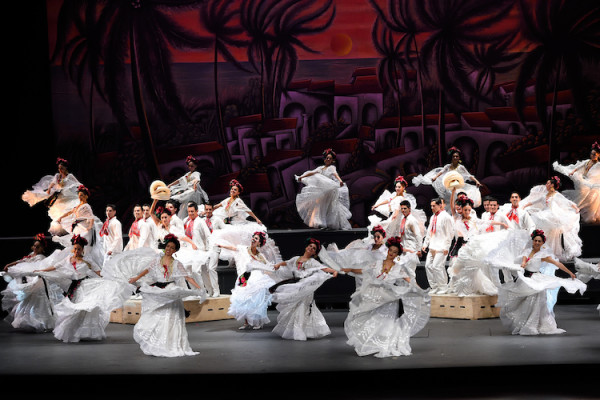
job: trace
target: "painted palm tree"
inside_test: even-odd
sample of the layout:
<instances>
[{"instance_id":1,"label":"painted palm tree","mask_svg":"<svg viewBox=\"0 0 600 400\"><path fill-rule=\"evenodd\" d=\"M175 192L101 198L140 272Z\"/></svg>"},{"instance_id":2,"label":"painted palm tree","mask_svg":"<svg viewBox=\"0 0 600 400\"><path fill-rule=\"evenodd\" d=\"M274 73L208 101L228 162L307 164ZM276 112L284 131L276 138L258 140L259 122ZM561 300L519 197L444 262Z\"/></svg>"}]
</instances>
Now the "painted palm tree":
<instances>
[{"instance_id":1,"label":"painted palm tree","mask_svg":"<svg viewBox=\"0 0 600 400\"><path fill-rule=\"evenodd\" d=\"M90 139L90 147L93 154L96 143L94 121L94 92L103 97L100 72L101 58L101 52L96 35L96 21L97 17L95 3L83 0L67 0L62 3L58 16L56 45L51 58L52 63L60 60L60 64L70 80L76 85L79 95L84 102L86 89L88 93L88 112ZM86 78L89 78L89 88L85 88L88 84Z\"/></svg>"},{"instance_id":2,"label":"painted palm tree","mask_svg":"<svg viewBox=\"0 0 600 400\"><path fill-rule=\"evenodd\" d=\"M219 96L218 83L218 61L219 55L234 66L243 71L249 72L233 55L229 49L230 46L237 47L244 47L248 45L248 41L241 38L244 29L239 24L238 18L240 13L239 9L234 6L235 2L230 0L226 1L222 0L209 0L204 3L200 10L200 21L211 37L213 41L214 56L213 69L215 105L219 127L219 135L222 146L223 145L227 160L227 167L231 169L231 156L228 150L221 104Z\"/></svg>"},{"instance_id":3,"label":"painted palm tree","mask_svg":"<svg viewBox=\"0 0 600 400\"><path fill-rule=\"evenodd\" d=\"M471 109L478 110L480 98L490 98L496 81L497 74L507 73L516 69L520 64L522 60L522 53L509 50L514 40L517 35L514 33L504 39L496 41L492 43L479 43L475 45L473 50L474 64L470 66L475 83L475 89L479 96L472 99Z\"/></svg>"},{"instance_id":4,"label":"painted palm tree","mask_svg":"<svg viewBox=\"0 0 600 400\"><path fill-rule=\"evenodd\" d=\"M167 121L175 121L179 119L190 119L179 96L172 74L170 46L177 49L190 49L205 48L211 45L211 41L181 27L175 20L170 12L198 7L202 2L198 0L136 0L124 2L120 0L103 0L96 3L100 6L97 28L102 42L104 66L104 90L110 106L116 118L123 126L127 127L128 96L124 88L132 87L132 96L147 155L154 170L149 172L156 176L161 176L152 133L148 119L148 103L159 117Z\"/></svg>"},{"instance_id":5,"label":"painted palm tree","mask_svg":"<svg viewBox=\"0 0 600 400\"><path fill-rule=\"evenodd\" d=\"M447 100L456 110L469 109L464 97L468 96L480 98L479 94L469 79L468 69L464 67L476 63L471 49L472 45L494 41L504 37L508 33L501 29L494 30L489 28L494 24L500 22L514 4L512 0L502 0L491 2L476 0L449 0L445 1L429 0L415 3L415 9L421 19L427 26L432 28L421 49L422 60L429 60L429 63L423 65L425 73L431 81L435 83L439 91L438 153L440 165L444 163L445 145L445 114Z\"/></svg>"},{"instance_id":6,"label":"painted palm tree","mask_svg":"<svg viewBox=\"0 0 600 400\"><path fill-rule=\"evenodd\" d=\"M272 43L274 39L272 31L275 22L280 16L281 10L287 3L271 0L249 0L241 2L240 10L240 23L249 39L247 50L248 61L254 70L260 77L261 107L263 120L267 115L266 94L267 89L266 86L270 79L270 74L272 70L273 58Z\"/></svg>"},{"instance_id":7,"label":"painted palm tree","mask_svg":"<svg viewBox=\"0 0 600 400\"><path fill-rule=\"evenodd\" d=\"M422 135L424 135L426 126L424 98L423 94L424 90L422 61L419 52L419 48L417 40L417 36L426 31L427 27L416 18L417 14L411 7L414 2L407 0L388 0L386 12L376 0L369 0L369 2L377 14L378 18L383 20L388 29L401 35L398 45L398 51L403 53L403 60L417 70L418 89L420 97L421 113L421 129Z\"/></svg>"},{"instance_id":8,"label":"painted palm tree","mask_svg":"<svg viewBox=\"0 0 600 400\"><path fill-rule=\"evenodd\" d=\"M587 88L582 75L582 71L584 63L600 61L600 5L597 1L587 0L573 2L554 0L538 1L534 3L520 0L520 7L524 32L533 47L526 55L519 74L515 91L515 106L523 119L523 110L525 103L525 90L527 83L531 78L535 79L535 89L537 113L547 137L549 149L548 172L552 171L552 162L557 158L556 139L554 134L557 92L563 83L571 90L575 108L584 121L590 121L590 116L587 110L586 97ZM551 107L550 120L548 122L546 96L553 89L553 99Z\"/></svg>"},{"instance_id":9,"label":"painted palm tree","mask_svg":"<svg viewBox=\"0 0 600 400\"><path fill-rule=\"evenodd\" d=\"M408 73L404 59L398 49L402 41L395 41L393 32L389 29L381 22L380 18L376 18L375 22L372 29L372 40L375 50L382 56L377 65L378 79L382 87L390 87L397 100L398 130L396 140L396 146L399 145L402 128L402 118L401 95L408 90ZM399 79L403 80L401 89Z\"/></svg>"},{"instance_id":10,"label":"painted palm tree","mask_svg":"<svg viewBox=\"0 0 600 400\"><path fill-rule=\"evenodd\" d=\"M274 42L275 60L273 64L274 71L271 75L272 81L271 85L272 95L272 109L275 117L277 106L277 98L282 93L286 93L289 84L293 78L297 67L298 57L296 48L300 48L308 52L316 54L320 52L311 48L301 40L299 36L311 35L323 32L331 26L336 14L336 8L333 4L333 0L327 0L321 4L316 0L287 0L280 3L286 3L274 27ZM318 7L312 8L317 3Z\"/></svg>"}]
</instances>

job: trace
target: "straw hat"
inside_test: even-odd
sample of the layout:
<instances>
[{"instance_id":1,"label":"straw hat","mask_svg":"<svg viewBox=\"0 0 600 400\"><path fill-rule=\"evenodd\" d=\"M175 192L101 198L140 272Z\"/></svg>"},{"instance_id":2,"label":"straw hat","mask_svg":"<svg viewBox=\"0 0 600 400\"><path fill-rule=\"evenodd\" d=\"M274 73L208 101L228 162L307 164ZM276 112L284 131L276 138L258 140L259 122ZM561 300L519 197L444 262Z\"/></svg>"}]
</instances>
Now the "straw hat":
<instances>
[{"instance_id":1,"label":"straw hat","mask_svg":"<svg viewBox=\"0 0 600 400\"><path fill-rule=\"evenodd\" d=\"M158 180L153 182L150 186L150 192L151 198L159 200L166 200L170 199L171 194L170 190L164 182Z\"/></svg>"},{"instance_id":2,"label":"straw hat","mask_svg":"<svg viewBox=\"0 0 600 400\"><path fill-rule=\"evenodd\" d=\"M450 171L444 176L443 181L444 187L445 187L450 190L454 188L460 188L464 187L465 182L463 176L459 173L455 171Z\"/></svg>"}]
</instances>

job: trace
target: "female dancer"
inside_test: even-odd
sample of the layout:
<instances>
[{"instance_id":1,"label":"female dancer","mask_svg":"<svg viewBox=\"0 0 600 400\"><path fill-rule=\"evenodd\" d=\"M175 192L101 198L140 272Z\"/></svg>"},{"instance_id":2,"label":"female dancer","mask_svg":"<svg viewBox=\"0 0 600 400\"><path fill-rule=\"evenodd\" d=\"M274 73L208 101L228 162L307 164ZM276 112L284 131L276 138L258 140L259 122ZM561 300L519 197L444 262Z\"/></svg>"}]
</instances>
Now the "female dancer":
<instances>
[{"instance_id":1,"label":"female dancer","mask_svg":"<svg viewBox=\"0 0 600 400\"><path fill-rule=\"evenodd\" d=\"M281 266L281 256L276 260L268 260L260 250L267 244L267 237L264 232L258 231L252 237L250 246L234 246L221 245L219 246L235 252L235 264L238 271L236 286L232 289L228 313L239 321L243 321L243 325L238 329L243 330L248 328L259 329L270 322L266 312L271 304L272 295L269 290L279 279L275 271L275 265Z\"/></svg>"},{"instance_id":2,"label":"female dancer","mask_svg":"<svg viewBox=\"0 0 600 400\"><path fill-rule=\"evenodd\" d=\"M372 207L371 209L383 215L387 219L380 223L386 230L390 236L399 236L400 228L402 217L400 210L400 204L405 200L409 201L411 205L412 214L420 224L422 233L424 233L427 218L424 211L417 209L417 204L416 199L413 195L406 192L408 183L403 176L397 176L394 182L395 191L393 194L386 190L382 194Z\"/></svg>"},{"instance_id":3,"label":"female dancer","mask_svg":"<svg viewBox=\"0 0 600 400\"><path fill-rule=\"evenodd\" d=\"M59 286L50 283L38 276L32 276L33 271L39 266L41 261L47 259L44 253L48 244L43 234L39 234L34 237L34 242L31 248L31 253L19 260L6 265L4 269L4 279L9 282L6 289L2 291L2 309L9 312L5 318L14 328L42 332L53 329L55 322L53 304L63 299L62 290Z\"/></svg>"},{"instance_id":4,"label":"female dancer","mask_svg":"<svg viewBox=\"0 0 600 400\"><path fill-rule=\"evenodd\" d=\"M419 332L428 322L430 314L430 298L428 294L416 285L414 272L397 257L403 252L399 237L392 237L387 240L386 245L388 250L385 260L378 260L367 268L357 270L347 269L341 269L345 272L352 272L363 275L363 283L352 296L349 306L350 310L344 324L344 329L348 339L347 343L355 348L356 353L360 356L373 354L377 357L385 357L407 355L411 355L410 337ZM403 301L403 314L399 316L399 300Z\"/></svg>"},{"instance_id":5,"label":"female dancer","mask_svg":"<svg viewBox=\"0 0 600 400\"><path fill-rule=\"evenodd\" d=\"M71 254L65 257L54 265L34 272L40 272L42 276L47 276L52 279L46 272L55 271L71 280L66 296L60 303L55 306L56 324L53 332L55 337L64 342L77 342L84 339L93 340L100 340L106 338L105 329L110 321L110 314L114 309L122 307L122 305L131 294L131 286L126 283L105 279L101 279L100 267L84 257L84 248L87 244L87 240L80 236L76 235L71 238L72 245Z\"/></svg>"},{"instance_id":6,"label":"female dancer","mask_svg":"<svg viewBox=\"0 0 600 400\"><path fill-rule=\"evenodd\" d=\"M302 255L293 257L285 262L274 266L275 270L280 271L282 280L270 289L273 294L272 302L278 303L276 307L279 313L273 332L285 339L304 340L323 337L331 333L323 315L317 307L314 298L314 292L328 279L337 276L338 271L322 264L315 259L321 250L321 244L317 239L309 238Z\"/></svg>"},{"instance_id":7,"label":"female dancer","mask_svg":"<svg viewBox=\"0 0 600 400\"><path fill-rule=\"evenodd\" d=\"M460 205L462 214L455 217L455 239L450 252L451 258L448 273L450 278L449 287L449 292L462 297L475 294L496 295L498 291L496 286L499 282L498 272L490 269L488 265L482 262L483 258L496 246L498 242L506 237L508 231L486 232L488 226L499 225L508 228L505 222L489 220L483 221L472 215L473 202L470 198L462 196L456 202Z\"/></svg>"},{"instance_id":8,"label":"female dancer","mask_svg":"<svg viewBox=\"0 0 600 400\"><path fill-rule=\"evenodd\" d=\"M88 243L95 239L95 235L94 226L96 222L101 226L100 220L94 215L91 207L88 201L90 194L90 190L81 184L77 189L77 193L79 201L77 205L60 216L54 224L55 228L50 229L58 234L52 239L65 247L69 246L71 238L76 235L85 238Z\"/></svg>"},{"instance_id":9,"label":"female dancer","mask_svg":"<svg viewBox=\"0 0 600 400\"><path fill-rule=\"evenodd\" d=\"M576 275L578 279L585 283L589 282L592 279L600 280L600 263L596 263L596 265L584 261L576 257L575 261ZM600 305L598 305L597 309L600 310Z\"/></svg>"},{"instance_id":10,"label":"female dancer","mask_svg":"<svg viewBox=\"0 0 600 400\"><path fill-rule=\"evenodd\" d=\"M361 285L362 277L360 273L356 274L352 271L361 269L365 265L369 265L376 261L386 257L388 250L385 244L386 231L380 224L371 229L367 238L363 239L358 239L351 242L343 249L338 249L337 245L333 243L327 246L325 254L329 256L337 266L343 266L351 270L347 274L355 278L356 288Z\"/></svg>"},{"instance_id":11,"label":"female dancer","mask_svg":"<svg viewBox=\"0 0 600 400\"><path fill-rule=\"evenodd\" d=\"M229 184L230 186L230 196L214 206L213 217L220 218L226 223L223 228L214 230L210 237L210 248L222 244L230 246L245 245L250 242L255 232L259 231L266 232L266 228L259 219L244 202L240 197L244 190L242 185L236 180L231 180ZM233 253L226 251L221 251L219 257L224 260L231 261L233 258ZM256 222L248 221L248 216L253 218Z\"/></svg>"},{"instance_id":12,"label":"female dancer","mask_svg":"<svg viewBox=\"0 0 600 400\"><path fill-rule=\"evenodd\" d=\"M208 202L208 195L202 188L200 185L200 180L201 174L197 170L199 164L197 159L190 155L186 158L186 162L189 172L167 186L171 189L171 198L177 201L181 204L186 204L191 201L192 201L199 205ZM178 217L183 220L187 215L187 207L181 207L179 211Z\"/></svg>"},{"instance_id":13,"label":"female dancer","mask_svg":"<svg viewBox=\"0 0 600 400\"><path fill-rule=\"evenodd\" d=\"M134 340L140 344L141 349L145 354L163 357L174 357L199 354L191 349L185 324L185 312L183 298L190 296L198 296L201 304L206 298L206 293L200 286L188 273L181 263L172 256L180 247L179 240L173 235L169 233L158 246L165 251L156 255L150 264L146 266L140 273L129 280L129 284L134 284L143 277L147 276L147 283L142 284L140 291L142 295L142 313L134 328ZM191 285L196 289L187 289L186 282Z\"/></svg>"},{"instance_id":14,"label":"female dancer","mask_svg":"<svg viewBox=\"0 0 600 400\"><path fill-rule=\"evenodd\" d=\"M600 157L600 144L596 142L591 146L590 159L580 161L574 164L566 166L562 166L558 162L554 162L553 166L555 170L569 177L574 183L574 190L567 190L563 192L564 196L575 203L581 211L581 218L584 222L594 224L600 224Z\"/></svg>"},{"instance_id":15,"label":"female dancer","mask_svg":"<svg viewBox=\"0 0 600 400\"><path fill-rule=\"evenodd\" d=\"M571 271L558 261L550 249L545 246L546 237L543 231L536 229L531 235L531 239L527 240L528 233L523 230L512 230L508 237L493 251L484 260L497 269L508 268L516 272L517 278L503 283L499 288L498 295L498 304L500 308L500 318L503 324L515 335L559 334L566 331L558 328L553 313L548 307L546 291L562 286L570 293L578 292L583 293L586 289L586 285L578 279ZM561 278L544 274L541 270L547 266L559 268L569 275L570 279Z\"/></svg>"},{"instance_id":16,"label":"female dancer","mask_svg":"<svg viewBox=\"0 0 600 400\"><path fill-rule=\"evenodd\" d=\"M68 170L69 165L68 161L62 158L57 158L56 164L58 171L55 175L49 175L45 176L29 190L23 193L22 200L28 203L30 208L42 200L48 208L48 214L53 223L66 212L76 207L79 202L77 189L81 184ZM50 230L51 235L56 233L51 228L61 228L56 224L52 224Z\"/></svg>"},{"instance_id":17,"label":"female dancer","mask_svg":"<svg viewBox=\"0 0 600 400\"><path fill-rule=\"evenodd\" d=\"M324 165L304 173L300 176L296 176L296 180L305 185L295 199L298 212L305 224L312 228L323 228L348 230L352 228L348 220L351 216L348 186L340 179L335 166L336 154L332 149L326 149L323 153Z\"/></svg>"},{"instance_id":18,"label":"female dancer","mask_svg":"<svg viewBox=\"0 0 600 400\"><path fill-rule=\"evenodd\" d=\"M560 187L560 177L554 176L547 180L546 185L539 185L532 188L529 195L522 200L523 208L528 211L536 227L544 231L548 240L547 244L559 260L568 260L581 255L582 247L582 241L579 236L580 222L580 218L579 209L576 204L569 200L558 191ZM561 236L564 245L561 242Z\"/></svg>"},{"instance_id":19,"label":"female dancer","mask_svg":"<svg viewBox=\"0 0 600 400\"><path fill-rule=\"evenodd\" d=\"M448 205L452 207L450 201L451 190L445 187L443 181L443 177L447 172L455 171L461 174L465 181L470 180L474 181L476 186L466 183L463 188L469 198L473 200L475 209L481 205L481 194L479 190L481 184L461 163L461 152L457 147L452 147L448 150L447 154L451 161L443 167L436 168L423 175L416 176L412 181L415 186L422 184L432 185L439 196L443 198Z\"/></svg>"}]
</instances>

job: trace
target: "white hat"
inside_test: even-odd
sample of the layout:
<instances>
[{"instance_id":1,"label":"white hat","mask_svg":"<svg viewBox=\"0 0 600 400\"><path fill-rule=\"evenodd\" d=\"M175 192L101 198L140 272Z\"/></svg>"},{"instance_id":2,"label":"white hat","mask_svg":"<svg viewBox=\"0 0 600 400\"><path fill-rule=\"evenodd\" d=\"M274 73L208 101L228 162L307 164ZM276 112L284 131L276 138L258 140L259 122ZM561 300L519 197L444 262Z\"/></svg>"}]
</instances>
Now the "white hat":
<instances>
[{"instance_id":1,"label":"white hat","mask_svg":"<svg viewBox=\"0 0 600 400\"><path fill-rule=\"evenodd\" d=\"M171 194L170 190L164 182L158 180L153 182L150 186L150 192L151 198L159 200L166 200L170 199Z\"/></svg>"},{"instance_id":2,"label":"white hat","mask_svg":"<svg viewBox=\"0 0 600 400\"><path fill-rule=\"evenodd\" d=\"M443 181L444 187L448 188L446 189L460 188L464 187L465 182L463 176L459 173L455 171L451 171L444 175Z\"/></svg>"}]
</instances>

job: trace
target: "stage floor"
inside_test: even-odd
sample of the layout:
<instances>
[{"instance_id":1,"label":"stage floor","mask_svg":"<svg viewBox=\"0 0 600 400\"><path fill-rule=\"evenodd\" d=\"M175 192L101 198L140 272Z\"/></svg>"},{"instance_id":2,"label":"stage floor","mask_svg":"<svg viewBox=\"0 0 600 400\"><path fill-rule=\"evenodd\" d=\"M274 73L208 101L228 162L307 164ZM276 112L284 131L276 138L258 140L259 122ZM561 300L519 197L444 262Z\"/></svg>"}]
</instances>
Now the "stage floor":
<instances>
[{"instance_id":1,"label":"stage floor","mask_svg":"<svg viewBox=\"0 0 600 400\"><path fill-rule=\"evenodd\" d=\"M322 310L333 334L325 338L303 342L284 340L271 332L277 316L276 311L269 311L271 323L261 330L238 331L240 323L234 320L188 323L187 328L192 349L201 353L194 357L158 358L144 355L132 337L133 325L110 323L105 341L68 344L57 341L51 333L38 334L17 332L5 322L0 323L0 368L5 390L11 388L24 393L38 392L45 398L71 398L77 392L76 398L121 398L134 399L155 398L173 390L173 399L197 397L202 398L303 398L354 399L393 398L481 398L492 399L523 398L584 399L599 398L600 316L595 304L556 305L556 318L559 327L568 331L561 335L526 337L510 335L503 327L499 319L463 320L432 318L424 330L411 339L413 355L381 359L370 356L359 357L346 342L343 325L347 310Z\"/></svg>"}]
</instances>

